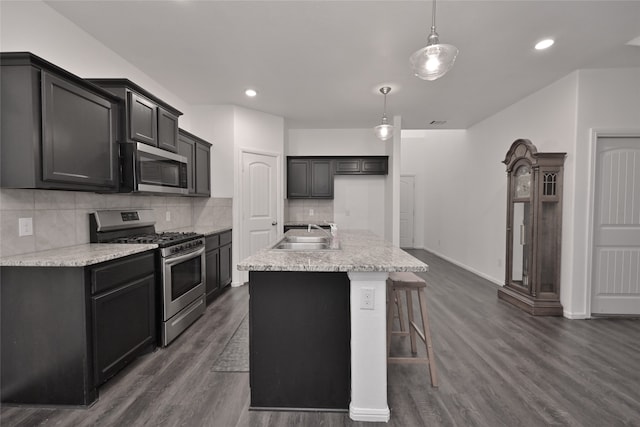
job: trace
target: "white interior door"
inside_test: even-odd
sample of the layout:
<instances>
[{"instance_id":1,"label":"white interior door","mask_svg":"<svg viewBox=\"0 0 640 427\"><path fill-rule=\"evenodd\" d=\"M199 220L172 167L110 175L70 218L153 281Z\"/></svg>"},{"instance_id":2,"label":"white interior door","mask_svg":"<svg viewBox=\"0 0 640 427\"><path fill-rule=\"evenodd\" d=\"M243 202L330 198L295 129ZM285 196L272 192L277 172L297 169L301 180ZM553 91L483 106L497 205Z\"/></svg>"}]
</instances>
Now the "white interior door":
<instances>
[{"instance_id":1,"label":"white interior door","mask_svg":"<svg viewBox=\"0 0 640 427\"><path fill-rule=\"evenodd\" d=\"M413 248L414 246L414 217L415 177L413 176L404 175L400 177L400 247Z\"/></svg>"},{"instance_id":2,"label":"white interior door","mask_svg":"<svg viewBox=\"0 0 640 427\"><path fill-rule=\"evenodd\" d=\"M594 209L592 295L591 310L593 314L640 314L640 137L608 137L598 139L596 145L596 181L594 199Z\"/></svg>"},{"instance_id":3,"label":"white interior door","mask_svg":"<svg viewBox=\"0 0 640 427\"><path fill-rule=\"evenodd\" d=\"M242 189L243 241L241 258L245 258L268 246L275 244L277 236L277 203L278 199L277 184L277 157L268 155L242 152Z\"/></svg>"}]
</instances>

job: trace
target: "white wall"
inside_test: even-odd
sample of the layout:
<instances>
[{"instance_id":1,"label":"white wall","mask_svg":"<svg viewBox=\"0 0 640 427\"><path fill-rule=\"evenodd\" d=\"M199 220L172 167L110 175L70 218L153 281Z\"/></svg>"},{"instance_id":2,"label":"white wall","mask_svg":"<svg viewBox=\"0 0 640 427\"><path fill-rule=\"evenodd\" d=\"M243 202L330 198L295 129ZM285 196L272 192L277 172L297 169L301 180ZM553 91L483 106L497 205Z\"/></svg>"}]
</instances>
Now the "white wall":
<instances>
[{"instance_id":1,"label":"white wall","mask_svg":"<svg viewBox=\"0 0 640 427\"><path fill-rule=\"evenodd\" d=\"M595 154L591 131L598 131L604 133L627 133L640 136L640 68L618 69L579 70L578 75L578 100L575 163L575 181L573 231L574 229L573 255L570 266L573 284L571 298L571 316L576 317L583 317L590 314L590 286L591 274L589 238L592 232L590 220L594 201L589 197L593 195L592 183L595 172L594 168Z\"/></svg>"},{"instance_id":2,"label":"white wall","mask_svg":"<svg viewBox=\"0 0 640 427\"><path fill-rule=\"evenodd\" d=\"M234 152L233 164L235 165L234 182L234 198L236 202L233 206L233 238L235 243L233 247L233 260L240 260L240 249L243 242L242 238L244 231L242 227L243 210L242 201L242 152L246 151L274 155L278 158L278 185L279 191L277 220L278 224L283 222L284 188L283 182L284 132L284 121L282 117L233 106L233 130ZM234 268L232 281L234 285L240 285L248 280L248 272L239 272ZM238 264L234 261L234 265Z\"/></svg>"},{"instance_id":3,"label":"white wall","mask_svg":"<svg viewBox=\"0 0 640 427\"><path fill-rule=\"evenodd\" d=\"M457 183L462 181L461 175L452 173L456 160L456 154L465 150L466 130L423 130L419 131L409 130L402 132L401 153L401 174L415 175L415 184L414 207L415 214L414 227L414 245L418 248L424 248L442 254L449 251L449 241L443 237L457 234L456 220L446 221L450 216L458 214L462 218L468 214L459 208L457 198L446 195L452 189L461 187Z\"/></svg>"},{"instance_id":4,"label":"white wall","mask_svg":"<svg viewBox=\"0 0 640 427\"><path fill-rule=\"evenodd\" d=\"M382 237L386 237L385 232L386 204L388 200L386 185L387 177L381 176L337 176L334 181L333 218L340 228L346 228L368 229ZM286 156L345 156L388 155L389 142L383 142L377 139L372 129L290 129L288 132Z\"/></svg>"},{"instance_id":5,"label":"white wall","mask_svg":"<svg viewBox=\"0 0 640 427\"><path fill-rule=\"evenodd\" d=\"M640 69L620 69L616 70L583 70L574 72L464 131L426 131L402 134L402 174L416 174L417 187L423 186L416 198L417 206L424 202L424 247L437 253L498 284L504 283L505 228L506 214L506 170L502 160L513 141L519 138L529 138L541 152L566 152L564 183L561 282L561 300L566 318L589 317L588 297L589 261L588 244L590 232L590 187L592 168L592 129L625 130L640 128Z\"/></svg>"},{"instance_id":6,"label":"white wall","mask_svg":"<svg viewBox=\"0 0 640 427\"><path fill-rule=\"evenodd\" d=\"M351 155L358 156L363 155L387 155L387 143L380 141L375 135L372 129L290 129L288 133L287 156Z\"/></svg>"},{"instance_id":7,"label":"white wall","mask_svg":"<svg viewBox=\"0 0 640 427\"><path fill-rule=\"evenodd\" d=\"M70 21L39 0L32 1L0 1L0 52L28 51L83 78L128 78L185 114L180 117L180 126L190 131L190 107L180 97L165 88L139 69L135 67Z\"/></svg>"},{"instance_id":8,"label":"white wall","mask_svg":"<svg viewBox=\"0 0 640 427\"><path fill-rule=\"evenodd\" d=\"M192 121L194 124L193 133L212 143L211 164L212 197L233 197L234 185L234 123L235 111L233 106L229 105L204 105L191 108Z\"/></svg>"}]
</instances>

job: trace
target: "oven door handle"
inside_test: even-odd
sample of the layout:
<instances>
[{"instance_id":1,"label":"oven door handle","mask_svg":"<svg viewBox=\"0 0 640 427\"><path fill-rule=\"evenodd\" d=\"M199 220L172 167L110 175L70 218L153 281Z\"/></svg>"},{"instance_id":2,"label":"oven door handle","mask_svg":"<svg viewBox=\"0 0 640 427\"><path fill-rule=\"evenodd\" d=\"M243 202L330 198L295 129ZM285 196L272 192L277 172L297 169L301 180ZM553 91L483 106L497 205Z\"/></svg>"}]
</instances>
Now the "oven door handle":
<instances>
[{"instance_id":1,"label":"oven door handle","mask_svg":"<svg viewBox=\"0 0 640 427\"><path fill-rule=\"evenodd\" d=\"M181 262L188 259L193 258L200 256L204 253L205 249L206 248L202 247L194 251L189 252L185 254L179 255L174 257L166 258L165 260L165 264L166 266L170 266Z\"/></svg>"}]
</instances>

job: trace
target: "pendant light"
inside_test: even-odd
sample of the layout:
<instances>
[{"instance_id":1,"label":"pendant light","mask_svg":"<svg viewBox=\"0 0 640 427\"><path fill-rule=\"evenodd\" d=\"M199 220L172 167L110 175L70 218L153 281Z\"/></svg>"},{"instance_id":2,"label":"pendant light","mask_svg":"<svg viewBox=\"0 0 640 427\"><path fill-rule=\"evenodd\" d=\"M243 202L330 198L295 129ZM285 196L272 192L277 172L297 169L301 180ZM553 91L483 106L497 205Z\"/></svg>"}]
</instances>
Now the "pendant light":
<instances>
[{"instance_id":1,"label":"pendant light","mask_svg":"<svg viewBox=\"0 0 640 427\"><path fill-rule=\"evenodd\" d=\"M411 55L410 60L411 65L414 75L424 80L432 81L441 77L449 71L452 67L459 51L455 46L447 44L440 44L439 37L436 31L436 0L433 0L432 23L431 32L428 38L427 46L418 50Z\"/></svg>"},{"instance_id":2,"label":"pendant light","mask_svg":"<svg viewBox=\"0 0 640 427\"><path fill-rule=\"evenodd\" d=\"M382 119L382 123L374 128L375 133L378 138L383 141L390 139L393 135L393 126L388 123L388 119L386 113L386 95L390 92L391 88L386 86L379 89L384 96L384 107Z\"/></svg>"}]
</instances>

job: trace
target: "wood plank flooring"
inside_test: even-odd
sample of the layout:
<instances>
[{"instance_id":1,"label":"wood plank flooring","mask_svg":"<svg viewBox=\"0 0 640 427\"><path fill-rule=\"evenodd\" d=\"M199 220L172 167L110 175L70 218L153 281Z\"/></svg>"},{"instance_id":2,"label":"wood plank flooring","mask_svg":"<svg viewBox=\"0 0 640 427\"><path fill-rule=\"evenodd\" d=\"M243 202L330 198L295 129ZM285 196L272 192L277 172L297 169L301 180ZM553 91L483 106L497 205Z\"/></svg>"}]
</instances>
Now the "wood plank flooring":
<instances>
[{"instance_id":1,"label":"wood plank flooring","mask_svg":"<svg viewBox=\"0 0 640 427\"><path fill-rule=\"evenodd\" d=\"M440 384L439 389L430 386L427 368L422 365L390 365L388 377L389 405L392 411L389 426L640 426L640 319L573 320L533 317L497 299L495 285L425 251L411 249L412 254L430 264L430 272L421 274L427 281L428 305ZM247 313L248 286L228 290L209 306L205 315L167 348L142 357L102 387L99 400L89 409L15 407L3 405L0 410L0 426L202 426L225 427L298 426L363 426L372 424L354 422L344 413L280 412L249 411L249 373L213 372L213 364ZM408 351L408 338L394 337L391 351L399 354Z\"/></svg>"}]
</instances>

